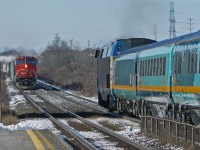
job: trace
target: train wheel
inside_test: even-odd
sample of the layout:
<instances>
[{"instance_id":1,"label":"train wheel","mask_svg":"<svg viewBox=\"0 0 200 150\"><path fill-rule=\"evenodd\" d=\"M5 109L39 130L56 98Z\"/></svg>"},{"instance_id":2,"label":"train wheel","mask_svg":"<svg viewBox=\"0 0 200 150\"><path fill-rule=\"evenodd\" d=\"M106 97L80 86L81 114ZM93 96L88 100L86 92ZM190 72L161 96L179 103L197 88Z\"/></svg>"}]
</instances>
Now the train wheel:
<instances>
[{"instance_id":1,"label":"train wheel","mask_svg":"<svg viewBox=\"0 0 200 150\"><path fill-rule=\"evenodd\" d=\"M102 98L100 93L98 93L98 103L101 107L102 105Z\"/></svg>"}]
</instances>

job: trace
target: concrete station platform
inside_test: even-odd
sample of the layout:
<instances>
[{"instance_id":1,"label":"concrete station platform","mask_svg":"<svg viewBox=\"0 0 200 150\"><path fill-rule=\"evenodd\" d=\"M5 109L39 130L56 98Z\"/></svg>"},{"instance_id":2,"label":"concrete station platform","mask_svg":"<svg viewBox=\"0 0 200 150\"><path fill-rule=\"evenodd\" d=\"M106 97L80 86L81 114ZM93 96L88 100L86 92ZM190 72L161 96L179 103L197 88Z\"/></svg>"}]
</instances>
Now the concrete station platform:
<instances>
[{"instance_id":1,"label":"concrete station platform","mask_svg":"<svg viewBox=\"0 0 200 150\"><path fill-rule=\"evenodd\" d=\"M0 131L0 150L62 150L66 149L66 148L59 139L48 130L17 130L13 131Z\"/></svg>"}]
</instances>

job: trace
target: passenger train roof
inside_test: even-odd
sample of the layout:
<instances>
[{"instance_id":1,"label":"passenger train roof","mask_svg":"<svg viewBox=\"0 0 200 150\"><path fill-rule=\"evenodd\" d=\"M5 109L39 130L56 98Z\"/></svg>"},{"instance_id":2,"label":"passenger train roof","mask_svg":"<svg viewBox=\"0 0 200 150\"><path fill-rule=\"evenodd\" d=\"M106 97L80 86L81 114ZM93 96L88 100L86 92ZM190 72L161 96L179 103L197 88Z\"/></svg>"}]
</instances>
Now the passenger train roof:
<instances>
[{"instance_id":1,"label":"passenger train roof","mask_svg":"<svg viewBox=\"0 0 200 150\"><path fill-rule=\"evenodd\" d=\"M129 49L129 50L122 52L121 53L122 55L125 54L138 52L144 50L150 49L163 46L171 45L177 43L191 40L200 39L200 29L199 31L192 33L180 36L174 38L168 39L161 41L151 44L138 47Z\"/></svg>"}]
</instances>

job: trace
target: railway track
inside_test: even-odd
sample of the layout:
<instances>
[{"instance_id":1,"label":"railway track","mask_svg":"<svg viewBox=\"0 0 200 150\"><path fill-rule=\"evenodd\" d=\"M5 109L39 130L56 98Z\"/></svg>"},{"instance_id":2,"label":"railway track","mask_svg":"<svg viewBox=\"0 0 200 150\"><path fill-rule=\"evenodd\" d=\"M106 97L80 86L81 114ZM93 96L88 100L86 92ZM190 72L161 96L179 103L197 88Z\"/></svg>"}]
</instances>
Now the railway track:
<instances>
[{"instance_id":1,"label":"railway track","mask_svg":"<svg viewBox=\"0 0 200 150\"><path fill-rule=\"evenodd\" d=\"M91 122L84 118L73 113L69 111L65 108L59 106L54 103L53 103L38 95L37 95L41 100L45 101L45 106L47 102L48 103L59 110L67 114L72 117L77 119L85 124L86 124L97 130L103 134L105 134L111 136L116 141L121 143L126 147L125 149L143 149L145 150L150 148L148 148L143 146L137 143L136 143L129 139L118 134L113 131L101 126ZM45 109L41 107L41 104L38 105L37 102L35 102L33 97L31 95L30 97L30 92L27 92L21 91L28 100L38 109L53 122L62 129L67 132L82 144L88 149L98 149L98 147L92 144L84 138L72 130L73 129L62 122L50 115ZM35 91L34 94L36 94Z\"/></svg>"},{"instance_id":2,"label":"railway track","mask_svg":"<svg viewBox=\"0 0 200 150\"><path fill-rule=\"evenodd\" d=\"M96 150L97 148L95 147L90 143L78 134L68 126L57 119L51 115L40 106L35 102L33 98L31 98L29 94L25 92L20 90L21 92L34 107L35 107L43 114L48 118L55 124L60 128L62 129L74 138L79 142L87 149L89 149ZM66 143L67 150L68 149L73 149L72 146ZM77 146L75 145L75 147L79 147Z\"/></svg>"},{"instance_id":3,"label":"railway track","mask_svg":"<svg viewBox=\"0 0 200 150\"><path fill-rule=\"evenodd\" d=\"M105 133L115 139L115 141L119 142L124 146L129 149L149 149L145 147L137 143L136 143L129 139L120 135L121 134L118 134L112 130L110 130L102 126L95 124L97 123L92 123L92 122L74 113L68 110L67 109L57 105L56 104L51 102L47 100L43 97L39 95L37 95L38 97L46 102L51 103L49 104L55 107L61 111L71 116L72 117L77 119L85 124L86 124L91 127L99 131L104 134ZM37 94L36 92L33 93Z\"/></svg>"},{"instance_id":4,"label":"railway track","mask_svg":"<svg viewBox=\"0 0 200 150\"><path fill-rule=\"evenodd\" d=\"M71 112L65 108L62 107L64 107L64 103L62 103L60 99L66 99L70 97L73 99L79 99L70 94L66 94L65 91L60 91L57 89L53 88L47 85L45 89L48 88L48 90L40 89L34 90L35 93L33 95L32 91L24 91L33 102L35 102L37 106L39 103L39 107L46 106L42 108L41 107L42 111L41 112L49 118L52 118L54 115L54 119L65 126L68 126L73 132L75 129L75 133L76 135L78 130L78 135L82 134L82 132L74 126L71 124L76 124L83 121L78 120L71 123L69 117L72 121L73 119L71 118L78 118L75 116L70 116L70 114L67 115L66 122L62 121L65 119L60 119L64 117L65 115L65 118L67 113L63 111L56 107L55 106L61 107L69 112ZM124 148L122 145L118 144L118 146L112 148L136 149L150 149L148 148L155 149L162 149L158 143L153 139L149 139L145 138L144 140L139 140L145 136L141 135L133 134L132 130L131 129L127 135L127 132L124 134L119 133L128 137L127 139L131 139L132 143L134 141L141 143L145 143L145 146L138 148L131 145L127 146L128 144L123 141L120 142L125 144ZM92 148L88 148L74 137L72 136L64 129L60 127L55 123L57 129L62 131L61 133L66 136L65 140L68 142L66 139L69 139L68 149L72 148L72 147L76 149L90 149ZM86 137L84 133L81 137L89 143L96 149L100 148L101 149L109 149L111 148L106 148L98 147L99 145L94 144L96 139L92 141L91 139ZM42 99L41 93L43 93L47 95L51 98L52 98L53 102L57 102L56 104L54 103L50 104L48 98L46 99L45 96ZM114 114L112 118L116 117L116 120L122 120L123 116L121 117L120 115ZM113 138L110 142L117 143L115 142L120 143L115 137L109 136ZM62 112L62 117L55 116L56 112ZM85 127L86 126L91 126L88 124L84 123L80 124ZM80 143L76 146L73 145L74 141L78 141L74 143ZM55 93L60 93L64 97L63 98L57 94ZM108 112L109 111L103 108L104 109L103 111L99 110L103 113L104 111ZM65 133L69 134L71 137L67 137ZM118 132L119 131L115 130L113 131L111 129L111 132ZM93 109L95 104L96 106L97 104L98 103L92 102L94 104ZM48 109L52 109L52 113L50 110L50 113ZM84 99L82 99L82 103L84 103ZM70 100L75 105L78 103L75 103ZM70 142L71 139L73 139L73 142ZM99 131L96 127L96 131ZM106 132L102 131L100 132L104 133ZM108 138L105 140L109 140L112 138L108 139ZM94 123L97 124L96 122L100 123L97 121ZM92 119L87 119L94 121ZM90 128L94 128L95 127L90 127ZM99 126L103 126L105 125L101 125ZM122 136L125 140L124 136ZM46 103L45 98L47 101ZM79 100L76 101L80 102ZM52 114L53 116L49 115ZM123 119L126 119L126 115L125 118ZM86 118L81 117L84 119ZM39 93L37 92L40 91ZM82 106L84 105L79 105ZM96 110L95 108L94 111ZM87 130L86 133L88 132ZM141 146L140 144L138 145Z\"/></svg>"},{"instance_id":5,"label":"railway track","mask_svg":"<svg viewBox=\"0 0 200 150\"><path fill-rule=\"evenodd\" d=\"M45 93L54 99L60 97L64 99L71 97L74 101L74 94L68 93L64 91L60 91L57 89L53 88L49 86L48 87L46 86L49 90L43 90L44 94ZM47 109L41 108L41 107L44 103L43 102L42 104L40 100L40 106L37 107L36 108L40 107L42 110L39 110L51 120L51 118L54 123L65 132L70 132L65 130L68 130L66 129L65 128L66 126L73 131L74 131L71 127L67 126L64 122L64 125L63 122L49 114L53 112L48 113L46 110ZM78 118L78 117L71 112L69 111L65 108L61 107L63 105L62 104L61 102L61 106L58 106L58 105L54 103L50 103L49 105L52 105L49 108L57 109L59 113L60 111L65 112L63 113L70 115L71 113L71 117ZM30 101L32 105L33 101L38 106L37 101L35 102L35 97L36 97L40 97L43 101L46 101L45 99L38 95L37 91L40 91L35 89L36 93L34 91L35 96L34 98L32 95L32 90L31 92L25 91L20 91L24 94L25 93L26 95L24 96L28 99L32 99ZM90 143L87 138L83 138L82 135L81 138L90 144L91 144L91 147L89 148L86 147L85 144L83 144L75 137L70 134L72 134L74 133L69 133L70 135L82 145L81 148L76 148L79 149L83 149L83 147L84 145L84 149L98 149L98 146L95 145ZM113 113L108 113L108 110L102 108L102 111L100 108L99 111L104 112L109 114L109 115ZM150 129L150 131L147 130L149 129L145 129L146 133L153 133L151 132L155 129ZM92 102L91 103L95 104L87 108L92 108L98 103ZM136 147L133 149L149 149L146 147L140 148ZM67 145L68 149L71 149L73 147L70 145L68 145L65 143ZM77 104L81 101L76 100L78 101L75 100L76 102L77 103L73 102L73 103ZM153 123L151 123L148 126L152 126L150 127L153 128ZM48 100L45 103L45 106L49 103ZM89 106L90 104L90 99L87 104L86 102L85 102L87 106L89 102ZM149 122L149 121L144 124L146 124L145 126L150 123ZM167 126L162 124L164 123L161 122L161 126ZM60 126L60 124L64 126L64 129L61 127ZM113 116L118 117L118 115L114 114ZM82 96L78 96L77 99L80 97L80 100ZM83 102L80 103L85 103L83 98L82 100ZM135 147L131 145L130 145L131 148ZM120 115L119 118L124 118L122 117ZM89 126L91 125L86 123L84 124L87 124ZM76 130L74 134L76 134L77 134ZM185 134L186 136L187 134L187 130ZM78 116L83 119L85 118ZM71 103L73 101L70 99ZM80 106L85 106L81 104ZM122 138L127 139L122 136ZM62 108L63 109L58 108L60 107ZM99 129L96 128L98 131ZM27 94L28 96L28 97L26 96ZM54 95L54 97L51 96ZM79 136L80 136L80 134L78 134ZM193 137L196 138L196 136ZM35 106L34 103L33 105ZM125 118L126 120L126 115ZM97 110L96 108L95 110ZM96 127L92 127L94 128ZM104 130L103 132L105 132ZM113 132L112 130L111 132ZM193 139L192 137L191 139ZM63 111L64 110L66 111ZM91 148L92 147L94 148Z\"/></svg>"},{"instance_id":6,"label":"railway track","mask_svg":"<svg viewBox=\"0 0 200 150\"><path fill-rule=\"evenodd\" d=\"M76 149L79 150L79 149L82 150L82 149L84 150L88 149L97 150L97 148L95 147L81 136L75 131L65 124L51 115L46 110L41 107L41 100L35 102L36 98L35 96L31 95L31 92L26 90L24 91L16 87L14 83L12 82L11 81L12 86L18 90L26 99L30 105L31 105L45 116L55 124L59 130L62 130L63 135L67 137L67 139L61 139L55 135L54 135L57 140L61 143L61 145L65 147L65 149L70 150ZM72 143L70 140L71 138L73 141ZM51 108L52 108L52 106L48 107ZM54 107L53 109L55 109ZM52 132L51 134L53 134Z\"/></svg>"},{"instance_id":7,"label":"railway track","mask_svg":"<svg viewBox=\"0 0 200 150\"><path fill-rule=\"evenodd\" d=\"M45 87L52 88L52 89L48 91L48 93L67 100L76 104L82 106L99 111L103 113L111 115L130 120L134 122L141 123L141 122L134 118L133 119L129 117L125 116L122 116L108 112L108 110L100 107L100 109L97 103L91 102L89 101L92 101L88 99L81 96L76 95L70 92L60 90L60 89L46 85L45 83L40 83L40 86ZM147 123L143 123L142 126L145 124L145 130L144 130L146 135L150 135L151 138L153 134L153 137L158 138L157 134L155 137L155 133L158 133L157 129L153 129L153 127L156 127L157 123L149 123L149 122ZM194 141L195 138L198 137L199 131L192 132L193 130L189 131L185 131L185 124L183 124L181 128L182 129L183 127L185 134L184 132L185 137L181 139L185 139L188 144L187 138L193 137L192 138L188 140ZM177 136L179 132L181 133L180 131L174 131L174 133L171 133L174 130L172 129L171 128L170 133L166 130L167 131L163 133L163 135L167 135L168 138L172 139L174 139L174 134L176 133L177 137L176 139L181 138ZM166 126L161 121L161 125L165 130ZM190 136L190 132L193 134L191 135ZM151 127L151 129L149 128L147 127ZM177 145L180 145L180 141L179 144ZM200 147L198 146L197 146L198 148ZM168 125L167 127L169 128ZM144 129L144 127L142 128ZM171 140L167 140L169 141ZM169 143L171 142L167 142ZM171 135L171 138L170 137Z\"/></svg>"},{"instance_id":8,"label":"railway track","mask_svg":"<svg viewBox=\"0 0 200 150\"><path fill-rule=\"evenodd\" d=\"M104 114L116 117L121 118L132 121L137 123L141 123L141 120L136 118L126 116L115 113L109 112L109 110L98 105L98 103L93 101L88 98L81 96L78 95L71 92L65 91L62 90L56 87L40 81L37 81L37 85L41 87L49 90L48 93L51 93L60 97L64 99L87 108L91 109L104 113ZM70 96L72 97L69 97Z\"/></svg>"}]
</instances>

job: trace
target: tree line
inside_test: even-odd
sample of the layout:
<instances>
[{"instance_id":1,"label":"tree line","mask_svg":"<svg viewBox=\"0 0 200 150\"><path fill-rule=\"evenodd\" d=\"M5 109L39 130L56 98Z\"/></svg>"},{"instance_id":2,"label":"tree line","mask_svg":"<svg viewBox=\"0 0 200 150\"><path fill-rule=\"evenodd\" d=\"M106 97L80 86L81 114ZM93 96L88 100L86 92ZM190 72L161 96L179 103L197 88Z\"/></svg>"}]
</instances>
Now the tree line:
<instances>
[{"instance_id":1,"label":"tree line","mask_svg":"<svg viewBox=\"0 0 200 150\"><path fill-rule=\"evenodd\" d=\"M77 46L73 44L73 40L68 41L62 40L57 34L54 39L51 43L49 43L41 54L38 60L38 74L39 78L41 78L47 81L61 86L70 89L78 91L80 91L82 95L89 96L93 96L97 94L96 81L97 74L96 59L94 58L95 52L95 48L89 48L89 47L82 50Z\"/></svg>"}]
</instances>

